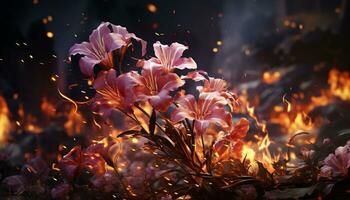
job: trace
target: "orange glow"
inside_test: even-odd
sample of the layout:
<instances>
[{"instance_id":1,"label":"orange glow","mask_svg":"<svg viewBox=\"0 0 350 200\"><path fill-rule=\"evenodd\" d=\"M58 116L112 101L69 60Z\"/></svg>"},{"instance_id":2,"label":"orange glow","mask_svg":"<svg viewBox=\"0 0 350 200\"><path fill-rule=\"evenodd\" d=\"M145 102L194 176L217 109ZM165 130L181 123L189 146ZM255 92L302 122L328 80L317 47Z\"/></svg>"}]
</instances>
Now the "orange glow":
<instances>
[{"instance_id":1,"label":"orange glow","mask_svg":"<svg viewBox=\"0 0 350 200\"><path fill-rule=\"evenodd\" d=\"M47 32L46 35L48 38L53 38L54 37L54 33L52 32Z\"/></svg>"},{"instance_id":2,"label":"orange glow","mask_svg":"<svg viewBox=\"0 0 350 200\"><path fill-rule=\"evenodd\" d=\"M329 75L328 82L330 86L330 90L333 95L338 97L343 100L346 101L350 100L350 76L349 72L345 72L345 71L342 72L336 69L332 69L331 71L330 69Z\"/></svg>"},{"instance_id":3,"label":"orange glow","mask_svg":"<svg viewBox=\"0 0 350 200\"><path fill-rule=\"evenodd\" d=\"M41 107L42 114L43 112L46 116L51 117L55 116L56 114L56 110L55 105L54 105L50 102L47 100L48 99L44 97L42 100Z\"/></svg>"},{"instance_id":4,"label":"orange glow","mask_svg":"<svg viewBox=\"0 0 350 200\"><path fill-rule=\"evenodd\" d=\"M72 136L77 135L82 132L82 130L84 126L84 118L77 112L76 112L75 108L71 108L73 109L70 109L66 116L67 116L67 120L64 125L65 128L68 134L68 135Z\"/></svg>"},{"instance_id":5,"label":"orange glow","mask_svg":"<svg viewBox=\"0 0 350 200\"><path fill-rule=\"evenodd\" d=\"M267 71L263 73L263 79L262 77L263 82L267 84L271 84L276 82L280 80L281 76L280 72L269 72Z\"/></svg>"},{"instance_id":6,"label":"orange glow","mask_svg":"<svg viewBox=\"0 0 350 200\"><path fill-rule=\"evenodd\" d=\"M9 110L7 106L7 104L5 100L1 95L0 98L0 144L3 144L7 142L8 135L10 131L11 126L9 116Z\"/></svg>"},{"instance_id":7,"label":"orange glow","mask_svg":"<svg viewBox=\"0 0 350 200\"><path fill-rule=\"evenodd\" d=\"M158 12L157 11L157 6L155 4L151 3L147 5L147 10L152 13Z\"/></svg>"},{"instance_id":8,"label":"orange glow","mask_svg":"<svg viewBox=\"0 0 350 200\"><path fill-rule=\"evenodd\" d=\"M330 70L328 80L329 88L320 90L320 94L309 97L305 94L299 93L290 94L291 98L287 99L285 94L280 104L274 105L268 118L270 123L277 124L282 128L281 132L285 134L283 138L287 142L290 137L297 133L304 132L308 132L309 134L301 138L298 137L294 142L296 144L303 144L314 143L316 139L316 129L320 126L322 121L315 119L315 122L307 115L317 107L329 105L334 102L336 98L346 101L350 100L350 74L347 72L343 72L336 69ZM265 122L260 122L255 113L255 109L259 104L259 97L248 100L247 92L243 90L239 97L241 112L245 113L252 117L260 128L263 133L267 133L263 137L255 135L256 142L251 141L245 142L242 152L242 159L245 158L250 161L252 166L251 171L257 170L257 166L254 161L258 161L262 163L270 173L274 171L272 164L280 159L287 159L287 154L278 153L273 156L268 147L273 143L269 137ZM281 74L278 72L265 72L262 77L262 81L268 84L274 83L281 78ZM297 158L295 152L291 152L289 157L292 162ZM254 102L254 106L250 106L248 102ZM293 144L290 148L294 148Z\"/></svg>"},{"instance_id":9,"label":"orange glow","mask_svg":"<svg viewBox=\"0 0 350 200\"><path fill-rule=\"evenodd\" d=\"M257 144L256 142L248 142L243 146L242 155L242 159L250 160L249 161L249 162L251 166L250 170L252 171L250 172L256 172L258 167L255 161L258 161L262 163L267 170L271 173L275 170L274 169L272 163L278 161L279 157L272 157L271 153L270 152L269 147L271 143L271 142L269 137L267 133L263 138L256 136L257 141L258 140Z\"/></svg>"},{"instance_id":10,"label":"orange glow","mask_svg":"<svg viewBox=\"0 0 350 200\"><path fill-rule=\"evenodd\" d=\"M288 134L293 134L297 132L304 131L310 131L315 128L317 128L320 124L313 123L309 116L307 114L317 107L322 106L328 105L334 101L336 96L342 100L349 101L350 99L350 74L347 72L342 72L336 69L331 69L329 73L328 79L329 89L325 89L320 91L321 94L318 96L311 96L309 101L305 103L300 103L296 100L288 101L283 95L283 101L287 106L287 112L281 111L280 106L276 105L274 108L275 112L271 114L270 122L278 124L285 128ZM302 94L297 95L293 95L293 97L299 97L299 99L304 99L304 94L300 93Z\"/></svg>"}]
</instances>

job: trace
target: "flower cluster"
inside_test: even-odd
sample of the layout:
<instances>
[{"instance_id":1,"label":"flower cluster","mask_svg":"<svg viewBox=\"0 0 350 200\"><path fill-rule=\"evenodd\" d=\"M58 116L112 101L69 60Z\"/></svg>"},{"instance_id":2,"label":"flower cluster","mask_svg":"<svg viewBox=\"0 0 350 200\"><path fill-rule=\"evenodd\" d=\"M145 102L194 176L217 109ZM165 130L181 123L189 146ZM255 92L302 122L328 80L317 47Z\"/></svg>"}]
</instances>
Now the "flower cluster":
<instances>
[{"instance_id":1,"label":"flower cluster","mask_svg":"<svg viewBox=\"0 0 350 200\"><path fill-rule=\"evenodd\" d=\"M142 141L138 145L140 156L130 156L128 149L116 153L109 150L115 148L115 143L93 144L84 150L79 147L75 147L59 161L58 167L66 181L52 190L52 196L60 197L72 190L72 183L84 170L89 171L92 176L90 181L94 186L112 192L117 177L127 198L141 196L145 198L165 199L182 197L187 195L206 198L217 198L221 195L232 198L239 194L247 197L244 191L248 188L252 196L256 197L262 181L268 187L276 183L275 176L286 175L290 157L289 152L287 158L270 163L275 172L270 173L261 162L257 161L257 172L250 172L251 160L246 160L247 155L243 155L244 140L250 129L249 119L237 117L234 115L239 108L237 96L231 92L226 81L222 79L211 77L204 71L198 70L196 62L192 58L182 55L189 47L175 42L169 45L162 45L159 41L153 44L154 56L146 55L147 43L126 30L126 28L103 22L91 35L88 42L74 45L70 50L70 57L78 56L80 69L92 82L96 93L92 101L92 107L106 123L113 122L115 113L122 113L126 119L132 122L115 139L121 140L125 147L136 153L135 148L130 146L128 140ZM303 179L305 183L313 183L321 177L336 178L347 177L350 164L350 142L348 144L335 150L335 154L329 154L321 166L318 152L305 147L301 148L301 158L305 163L293 171L293 181L297 182ZM135 63L125 65L122 61L129 56L126 52L136 50L136 44L141 44L141 57L131 56ZM189 86L196 85L197 94L189 93ZM306 133L298 133L290 139L290 147L294 137ZM143 196L149 191L149 196Z\"/></svg>"},{"instance_id":2,"label":"flower cluster","mask_svg":"<svg viewBox=\"0 0 350 200\"><path fill-rule=\"evenodd\" d=\"M283 199L332 197L330 195L349 194L350 140L343 146L336 147L330 138L306 144L301 145L294 139L310 134L306 132L296 132L285 146L276 145L276 141L270 141L264 125L259 123L246 99L238 98L230 89L227 82L223 79L210 77L206 71L198 70L195 60L183 54L189 47L176 42L166 46L157 41L152 46L154 56L147 54L147 43L123 27L107 23L102 23L90 34L89 41L74 45L69 51L70 60L80 68L81 73L87 77L95 92L88 104L92 111L91 119L103 134L90 135L92 140L74 140L74 143L58 143L59 154L48 154L37 150L35 158L28 156L27 164L5 175L0 188L17 195L47 198L48 194L55 199L74 198L133 199ZM7 168L7 154L0 153L0 168ZM278 153L270 151L269 146L273 143L272 149L278 146ZM253 143L252 137L245 137L251 133L258 143ZM349 135L346 130L338 136L344 137Z\"/></svg>"},{"instance_id":3,"label":"flower cluster","mask_svg":"<svg viewBox=\"0 0 350 200\"><path fill-rule=\"evenodd\" d=\"M95 77L93 84L97 94L94 99L94 107L98 109L101 115L108 118L113 110L117 110L127 113L133 113L132 108L136 103L143 102L148 102L155 111L164 112L173 109L170 119L172 122L177 123L184 121L185 119L193 121L195 133L199 135L204 134L210 125L214 124L219 126L228 132L233 132L232 118L231 114L226 107L234 108L235 97L233 93L229 92L226 81L210 77L204 71L193 71L184 76L179 76L174 70L182 70L186 69L193 70L197 69L197 63L191 58L183 57L183 53L188 47L178 43L173 43L169 46L156 42L153 46L155 56L147 60L140 59L137 64L141 68L140 72L136 71L130 71L117 76L116 69L117 65L113 64L112 54L123 49L128 47L132 38L140 42L144 45L147 44L143 40L128 32L125 28L108 23L103 23L90 35L90 42L84 42L73 46L70 50L70 56L78 54L82 56L80 59L80 69L86 76ZM198 99L191 94L187 94L180 92L174 96L170 96L171 92L176 91L185 84L188 79L204 82L197 89L199 93ZM94 75L94 68L98 65L102 66L103 70ZM143 45L143 52L145 48Z\"/></svg>"},{"instance_id":4,"label":"flower cluster","mask_svg":"<svg viewBox=\"0 0 350 200\"><path fill-rule=\"evenodd\" d=\"M126 118L130 119L139 125L139 129L126 128L125 132L119 136L142 136L150 141L144 146L155 154L177 159L181 158L185 167L194 171L193 173L201 173L212 174L214 169L222 160L240 159L243 145L242 139L246 136L249 129L249 121L243 117L234 123L232 113L236 107L237 98L228 88L227 82L218 78L209 77L205 71L197 70L197 63L190 57L183 56L184 51L189 47L178 43L173 43L169 45L164 45L159 42L153 44L154 57L147 59L140 57L131 69L126 69L121 61L126 56L125 52L135 47L133 41L141 43L143 57L146 53L146 42L126 30L126 28L108 23L102 23L90 36L89 41L74 45L69 52L70 56L79 56L79 64L81 72L92 80L96 94L92 102L93 109L108 123L111 119L111 115L116 112L124 113ZM69 180L80 170L87 166L97 176L104 173L103 167L105 163L100 160L101 156L88 154L88 150L74 149L61 160L61 170ZM198 95L188 94L186 90L189 82L197 85ZM135 113L140 111L150 119L146 125ZM175 168L182 167L178 163Z\"/></svg>"}]
</instances>

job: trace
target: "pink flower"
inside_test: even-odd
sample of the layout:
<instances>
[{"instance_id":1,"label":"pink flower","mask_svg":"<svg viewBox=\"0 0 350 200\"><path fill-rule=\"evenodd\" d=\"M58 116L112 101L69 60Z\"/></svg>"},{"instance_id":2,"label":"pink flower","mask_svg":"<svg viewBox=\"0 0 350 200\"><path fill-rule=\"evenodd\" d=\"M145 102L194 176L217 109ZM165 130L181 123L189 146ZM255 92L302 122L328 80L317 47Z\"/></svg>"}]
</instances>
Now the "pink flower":
<instances>
[{"instance_id":1,"label":"pink flower","mask_svg":"<svg viewBox=\"0 0 350 200\"><path fill-rule=\"evenodd\" d=\"M197 86L197 90L201 93L216 92L218 96L219 95L225 98L227 102L227 105L232 109L230 110L234 110L237 108L238 102L237 100L238 98L235 94L229 91L228 90L228 85L226 81L222 79L212 78L214 77L208 77L207 73L204 71L198 70L200 71L196 71L190 72L185 76L180 77L183 79L189 79L193 80L197 82L199 81L203 81L203 85L201 86Z\"/></svg>"},{"instance_id":2,"label":"pink flower","mask_svg":"<svg viewBox=\"0 0 350 200\"><path fill-rule=\"evenodd\" d=\"M49 172L49 169L47 164L40 156L36 156L36 157L32 159L26 164L22 167L21 172L22 176L23 176L28 180L32 181L33 182L40 179L42 181L46 180L48 176Z\"/></svg>"},{"instance_id":3,"label":"pink flower","mask_svg":"<svg viewBox=\"0 0 350 200\"><path fill-rule=\"evenodd\" d=\"M82 73L90 77L94 76L94 66L98 64L105 69L111 69L113 66L113 60L112 51L119 49L123 47L127 47L131 42L132 38L140 42L142 46L142 53L144 56L146 47L146 42L141 39L137 37L133 33L129 33L124 27L118 26L112 24L107 22L102 22L92 33L89 37L89 42L84 42L79 44L75 44L69 51L69 55L74 55L78 54L83 55L79 62L80 68Z\"/></svg>"},{"instance_id":4,"label":"pink flower","mask_svg":"<svg viewBox=\"0 0 350 200\"><path fill-rule=\"evenodd\" d=\"M206 72L202 70L195 70L197 71L192 71L187 74L188 75L182 76L180 77L183 79L189 79L193 80L197 82L198 81L202 81L207 79L208 77L208 76L207 72Z\"/></svg>"},{"instance_id":5,"label":"pink flower","mask_svg":"<svg viewBox=\"0 0 350 200\"><path fill-rule=\"evenodd\" d=\"M172 112L171 116L171 120L176 123L185 120L183 119L195 120L194 124L195 132L198 134L203 134L209 126L211 124L215 124L221 126L222 128L226 128L230 126L231 122L231 114L225 110L224 105L226 104L226 100L222 97L214 93L202 93L199 97L197 102L193 95L180 96L177 100L178 107Z\"/></svg>"},{"instance_id":6,"label":"pink flower","mask_svg":"<svg viewBox=\"0 0 350 200\"><path fill-rule=\"evenodd\" d=\"M167 45L163 45L159 42L157 42L153 44L155 55L156 57L151 58L151 59L144 62L144 66L142 67L146 68L150 66L145 64L148 62L153 62L157 67L161 67L167 70L168 71L173 71L175 68L183 70L184 69L196 69L197 67L196 63L195 62L192 58L185 58L181 57L183 53L188 47L178 43L173 43L169 46Z\"/></svg>"},{"instance_id":7,"label":"pink flower","mask_svg":"<svg viewBox=\"0 0 350 200\"><path fill-rule=\"evenodd\" d=\"M108 117L113 110L117 109L125 112L129 111L133 104L136 97L133 95L134 93L129 91L135 87L133 79L133 73L129 73L123 74L117 77L116 78L116 73L114 69L105 72L97 78L94 82L94 87L96 91L96 94L94 98L94 107L98 109L99 113L104 117Z\"/></svg>"},{"instance_id":8,"label":"pink flower","mask_svg":"<svg viewBox=\"0 0 350 200\"><path fill-rule=\"evenodd\" d=\"M83 152L80 146L76 146L58 162L58 166L63 176L69 180L74 180L81 172L81 170L85 169L91 172L96 176L104 175L105 171L105 165L106 165L105 161L100 154L92 152Z\"/></svg>"},{"instance_id":9,"label":"pink flower","mask_svg":"<svg viewBox=\"0 0 350 200\"><path fill-rule=\"evenodd\" d=\"M228 87L227 86L227 82L225 80L221 79L217 79L210 77L209 80L205 79L204 80L204 85L202 86L198 86L197 89L200 92L217 92L221 93L222 92L226 92Z\"/></svg>"},{"instance_id":10,"label":"pink flower","mask_svg":"<svg viewBox=\"0 0 350 200\"><path fill-rule=\"evenodd\" d=\"M159 68L150 66L143 69L140 75L136 73L133 74L134 79L135 83L134 84L138 87L133 91L136 91L137 99L140 101L144 101L148 100L154 109L161 111L166 111L172 102L172 97L169 95L170 91L173 91L184 85L184 81L180 79L178 75L174 73L169 73L162 68ZM145 65L153 65L152 63L148 63Z\"/></svg>"},{"instance_id":11,"label":"pink flower","mask_svg":"<svg viewBox=\"0 0 350 200\"><path fill-rule=\"evenodd\" d=\"M226 99L228 107L229 106L233 111L237 106L238 102L237 101L238 97L233 93L229 91L228 90L228 85L226 81L222 79L218 79L210 77L208 78L210 79L205 79L203 85L204 86L198 86L197 89L200 93L205 92L217 92L219 96L220 95Z\"/></svg>"},{"instance_id":12,"label":"pink flower","mask_svg":"<svg viewBox=\"0 0 350 200\"><path fill-rule=\"evenodd\" d=\"M109 151L112 146L116 144L116 140L115 140L110 137L106 137L90 145L86 148L84 152L88 154L98 154L102 156L105 160L109 160L110 158L110 156Z\"/></svg>"},{"instance_id":13,"label":"pink flower","mask_svg":"<svg viewBox=\"0 0 350 200\"><path fill-rule=\"evenodd\" d=\"M111 171L107 171L103 176L96 176L92 177L91 182L96 188L98 188L102 189L106 192L111 192L114 188L115 190L115 184L117 184L118 179L116 176L115 172Z\"/></svg>"},{"instance_id":14,"label":"pink flower","mask_svg":"<svg viewBox=\"0 0 350 200\"><path fill-rule=\"evenodd\" d=\"M347 176L350 165L350 141L348 141L348 143L344 146L339 147L335 150L335 154L330 154L325 158L323 167L321 169L321 176L330 177L330 176L334 177L343 176Z\"/></svg>"},{"instance_id":15,"label":"pink flower","mask_svg":"<svg viewBox=\"0 0 350 200\"><path fill-rule=\"evenodd\" d=\"M81 162L81 148L82 147L78 146L76 147L75 147L58 162L58 166L62 175L69 180L73 180L78 174Z\"/></svg>"},{"instance_id":16,"label":"pink flower","mask_svg":"<svg viewBox=\"0 0 350 200\"><path fill-rule=\"evenodd\" d=\"M249 129L249 122L246 118L241 118L232 128L227 135L226 135L217 141L214 145L214 151L218 154L219 158L228 157L226 156L231 156L237 159L240 159L242 155L243 143L242 139L245 137Z\"/></svg>"},{"instance_id":17,"label":"pink flower","mask_svg":"<svg viewBox=\"0 0 350 200\"><path fill-rule=\"evenodd\" d=\"M300 151L301 151L301 155L302 155L304 160L309 160L313 158L315 154L315 151L314 150L310 150L305 147L302 147Z\"/></svg>"},{"instance_id":18,"label":"pink flower","mask_svg":"<svg viewBox=\"0 0 350 200\"><path fill-rule=\"evenodd\" d=\"M52 189L50 193L51 193L51 197L55 199L58 198L62 198L68 195L73 189L73 188L70 184L66 183L61 183L63 184L60 184Z\"/></svg>"}]
</instances>

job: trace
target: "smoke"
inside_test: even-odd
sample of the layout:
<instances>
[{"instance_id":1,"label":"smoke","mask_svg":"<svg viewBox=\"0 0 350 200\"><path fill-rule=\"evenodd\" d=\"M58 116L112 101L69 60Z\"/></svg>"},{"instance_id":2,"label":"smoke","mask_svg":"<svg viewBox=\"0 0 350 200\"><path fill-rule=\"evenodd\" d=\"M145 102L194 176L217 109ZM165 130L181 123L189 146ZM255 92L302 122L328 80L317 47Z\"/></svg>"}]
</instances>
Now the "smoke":
<instances>
[{"instance_id":1,"label":"smoke","mask_svg":"<svg viewBox=\"0 0 350 200\"><path fill-rule=\"evenodd\" d=\"M275 0L255 1L247 1L227 0L224 4L223 18L220 24L222 36L222 44L219 48L219 51L214 59L213 72L219 73L232 83L237 83L243 78L245 74L249 73L249 69L255 69L253 70L258 73L257 64L254 60L249 60L246 58L253 53L251 47L255 43L259 41L262 37L269 32L275 23L273 16L275 15Z\"/></svg>"}]
</instances>

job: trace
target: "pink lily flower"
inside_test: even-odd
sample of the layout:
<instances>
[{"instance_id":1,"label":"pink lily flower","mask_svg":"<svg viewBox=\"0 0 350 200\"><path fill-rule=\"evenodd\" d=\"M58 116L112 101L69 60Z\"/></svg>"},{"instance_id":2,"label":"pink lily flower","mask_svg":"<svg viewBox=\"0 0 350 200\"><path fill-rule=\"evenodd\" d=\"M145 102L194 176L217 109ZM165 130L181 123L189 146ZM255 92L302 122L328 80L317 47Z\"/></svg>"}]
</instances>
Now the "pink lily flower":
<instances>
[{"instance_id":1,"label":"pink lily flower","mask_svg":"<svg viewBox=\"0 0 350 200\"><path fill-rule=\"evenodd\" d=\"M238 106L238 97L233 93L229 91L228 90L228 85L226 81L222 79L218 79L210 77L209 76L209 80L205 79L204 81L204 85L202 86L198 86L197 89L200 93L205 92L216 92L220 95L226 99L227 103L231 110L235 110Z\"/></svg>"},{"instance_id":2,"label":"pink lily flower","mask_svg":"<svg viewBox=\"0 0 350 200\"><path fill-rule=\"evenodd\" d=\"M146 63L147 67L142 70L141 75L136 74L134 75L135 85L138 85L137 89L133 90L137 92L137 99L141 101L148 100L155 109L159 111L166 111L171 104L173 99L169 94L170 91L174 91L180 87L184 85L185 82L175 73L170 73L162 68L155 67L153 66L148 66L154 63Z\"/></svg>"},{"instance_id":3,"label":"pink lily flower","mask_svg":"<svg viewBox=\"0 0 350 200\"><path fill-rule=\"evenodd\" d=\"M94 82L94 87L96 90L96 94L94 98L94 106L104 118L108 117L114 109L120 110L124 112L129 112L136 98L130 90L134 88L133 73L129 73L123 74L117 77L114 69L110 70L105 72L97 78Z\"/></svg>"},{"instance_id":4,"label":"pink lily flower","mask_svg":"<svg viewBox=\"0 0 350 200\"><path fill-rule=\"evenodd\" d=\"M223 128L227 128L230 126L232 117L230 113L225 110L224 106L227 102L223 97L219 96L215 93L202 93L199 97L197 102L193 95L189 95L181 96L177 99L178 107L172 112L171 117L171 121L176 123L185 120L183 119L195 120L194 124L195 132L200 135L205 133L206 129L211 125L209 124L215 124L220 126Z\"/></svg>"},{"instance_id":5,"label":"pink lily flower","mask_svg":"<svg viewBox=\"0 0 350 200\"><path fill-rule=\"evenodd\" d=\"M105 70L111 69L113 66L113 59L112 52L123 47L126 47L130 44L132 39L134 39L142 44L142 55L144 55L146 51L146 45L147 43L143 40L137 37L133 33L129 33L126 28L121 26L117 26L107 22L102 22L92 33L89 37L89 42L84 42L77 44L70 48L69 53L70 56L78 54L83 55L79 62L80 68L82 73L90 77L94 77L94 66L98 64Z\"/></svg>"},{"instance_id":6,"label":"pink lily flower","mask_svg":"<svg viewBox=\"0 0 350 200\"><path fill-rule=\"evenodd\" d=\"M180 70L187 69L196 69L197 65L194 60L190 57L191 58L186 58L182 57L183 52L187 49L189 48L179 43L172 43L170 46L166 45L162 45L159 41L153 44L155 55L157 57L154 57L144 62L143 68L151 66L146 64L148 62L153 62L157 67L161 67L165 69L170 72L171 70L172 72L175 68Z\"/></svg>"}]
</instances>

